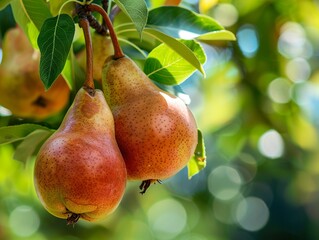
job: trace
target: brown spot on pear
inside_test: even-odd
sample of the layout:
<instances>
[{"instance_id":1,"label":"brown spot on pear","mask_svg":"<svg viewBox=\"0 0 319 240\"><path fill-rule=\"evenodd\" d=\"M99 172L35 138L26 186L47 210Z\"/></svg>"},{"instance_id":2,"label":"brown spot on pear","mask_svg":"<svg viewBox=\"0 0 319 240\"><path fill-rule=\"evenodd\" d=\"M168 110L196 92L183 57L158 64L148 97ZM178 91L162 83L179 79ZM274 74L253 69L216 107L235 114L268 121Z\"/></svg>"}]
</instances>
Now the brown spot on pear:
<instances>
[{"instance_id":1,"label":"brown spot on pear","mask_svg":"<svg viewBox=\"0 0 319 240\"><path fill-rule=\"evenodd\" d=\"M191 112L181 99L158 88L139 68L131 59L124 57L116 60L109 58L104 65L102 78L103 88L106 99L110 106L114 117L116 138L126 164L128 176L129 180L152 180L169 178L174 175L186 165L193 154L197 143L197 128L195 120Z\"/></svg>"},{"instance_id":2,"label":"brown spot on pear","mask_svg":"<svg viewBox=\"0 0 319 240\"><path fill-rule=\"evenodd\" d=\"M15 115L28 118L41 119L54 115L61 111L66 105L69 99L70 90L62 76L58 77L50 88L50 89L46 91L39 75L39 67L40 55L39 51L33 49L27 37L19 27L16 27L7 31L4 38L3 45L3 58L0 67L0 104L11 111Z\"/></svg>"},{"instance_id":3,"label":"brown spot on pear","mask_svg":"<svg viewBox=\"0 0 319 240\"><path fill-rule=\"evenodd\" d=\"M59 129L44 143L39 152L35 163L34 180L36 191L44 207L53 215L60 218L68 219L68 223L73 223L80 218L90 221L94 221L103 218L115 210L123 196L126 184L126 170L124 161L115 139L113 116L104 98L102 91L96 90L94 96L91 96L85 89L81 88L78 92Z\"/></svg>"}]
</instances>

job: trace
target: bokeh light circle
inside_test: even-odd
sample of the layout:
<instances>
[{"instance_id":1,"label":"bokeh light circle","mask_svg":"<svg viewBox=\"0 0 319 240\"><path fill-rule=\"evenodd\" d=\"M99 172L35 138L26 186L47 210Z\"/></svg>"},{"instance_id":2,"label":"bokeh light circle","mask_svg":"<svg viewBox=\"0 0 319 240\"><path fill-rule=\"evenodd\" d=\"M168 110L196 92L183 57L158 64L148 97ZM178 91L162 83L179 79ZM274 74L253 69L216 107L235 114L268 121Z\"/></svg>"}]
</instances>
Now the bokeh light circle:
<instances>
[{"instance_id":1,"label":"bokeh light circle","mask_svg":"<svg viewBox=\"0 0 319 240\"><path fill-rule=\"evenodd\" d=\"M24 237L28 237L35 233L38 229L40 225L40 220L38 214L29 206L23 205L15 208L11 213L9 217L9 225L13 233L14 232L17 236Z\"/></svg>"},{"instance_id":2,"label":"bokeh light circle","mask_svg":"<svg viewBox=\"0 0 319 240\"><path fill-rule=\"evenodd\" d=\"M259 198L253 197L248 197L244 199L237 205L236 216L236 218L239 225L244 229L248 231L257 231L261 229L265 226L268 221L269 217L269 210L267 206L263 200Z\"/></svg>"},{"instance_id":3,"label":"bokeh light circle","mask_svg":"<svg viewBox=\"0 0 319 240\"><path fill-rule=\"evenodd\" d=\"M259 37L254 26L252 25L243 25L238 31L236 35L237 35L237 38L238 44L244 56L246 56L248 58L254 57L257 52L257 51L259 48Z\"/></svg>"},{"instance_id":4,"label":"bokeh light circle","mask_svg":"<svg viewBox=\"0 0 319 240\"><path fill-rule=\"evenodd\" d=\"M186 225L187 221L187 214L185 209L183 205L177 201L172 199L165 199L158 202L151 206L147 213L148 220L153 231L155 235L162 239L171 239L182 232Z\"/></svg>"},{"instance_id":5,"label":"bokeh light circle","mask_svg":"<svg viewBox=\"0 0 319 240\"><path fill-rule=\"evenodd\" d=\"M241 179L243 183L247 183L253 180L257 173L257 162L255 158L250 154L246 153L240 153L242 154L238 155L238 159L236 162L236 170L240 173Z\"/></svg>"},{"instance_id":6,"label":"bokeh light circle","mask_svg":"<svg viewBox=\"0 0 319 240\"><path fill-rule=\"evenodd\" d=\"M284 151L284 142L280 134L276 131L272 129L266 132L259 138L258 143L258 148L261 154L269 158L274 159L278 158L282 156Z\"/></svg>"},{"instance_id":7,"label":"bokeh light circle","mask_svg":"<svg viewBox=\"0 0 319 240\"><path fill-rule=\"evenodd\" d=\"M236 222L236 215L237 205L245 198L241 195L243 194L238 194L237 196L231 199L226 201L217 199L218 198L214 199L212 208L213 206L214 217L219 221L226 224L232 224Z\"/></svg>"},{"instance_id":8,"label":"bokeh light circle","mask_svg":"<svg viewBox=\"0 0 319 240\"><path fill-rule=\"evenodd\" d=\"M312 82L308 81L303 83L297 84L295 84L293 90L293 94L295 102L302 108L306 116L313 122L319 122L319 113L318 109L319 101L319 84L314 82Z\"/></svg>"},{"instance_id":9,"label":"bokeh light circle","mask_svg":"<svg viewBox=\"0 0 319 240\"><path fill-rule=\"evenodd\" d=\"M313 48L311 44L307 38L303 27L298 23L294 22L287 22L280 28L281 32L280 36L278 40L278 50L281 55L289 59L292 58L300 57L309 58L313 55Z\"/></svg>"},{"instance_id":10,"label":"bokeh light circle","mask_svg":"<svg viewBox=\"0 0 319 240\"><path fill-rule=\"evenodd\" d=\"M238 18L238 12L234 5L226 3L220 3L214 8L213 17L222 25L226 27L227 27L231 26L237 22Z\"/></svg>"},{"instance_id":11,"label":"bokeh light circle","mask_svg":"<svg viewBox=\"0 0 319 240\"><path fill-rule=\"evenodd\" d=\"M227 166L220 166L216 168L210 173L210 174L208 178L208 188L211 194L215 197L222 200L229 200L236 196L240 191L240 188L242 184L242 180L237 170L231 167Z\"/></svg>"},{"instance_id":12,"label":"bokeh light circle","mask_svg":"<svg viewBox=\"0 0 319 240\"><path fill-rule=\"evenodd\" d=\"M271 99L273 101L281 104L288 103L291 99L291 85L289 81L287 79L283 78L278 78L271 81L271 82L268 86L268 95Z\"/></svg>"},{"instance_id":13,"label":"bokeh light circle","mask_svg":"<svg viewBox=\"0 0 319 240\"><path fill-rule=\"evenodd\" d=\"M293 82L298 83L303 82L309 79L309 78L311 74L311 69L310 65L307 60L306 60L302 58L294 58L287 63L286 68L286 73L290 80L291 79Z\"/></svg>"}]
</instances>

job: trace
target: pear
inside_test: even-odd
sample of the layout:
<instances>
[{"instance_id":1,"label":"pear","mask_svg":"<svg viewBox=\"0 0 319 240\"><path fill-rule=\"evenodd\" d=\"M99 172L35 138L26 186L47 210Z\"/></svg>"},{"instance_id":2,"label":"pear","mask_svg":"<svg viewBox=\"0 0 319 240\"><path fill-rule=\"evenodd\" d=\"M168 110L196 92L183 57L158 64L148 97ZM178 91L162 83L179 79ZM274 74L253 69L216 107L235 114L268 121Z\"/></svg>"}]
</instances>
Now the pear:
<instances>
[{"instance_id":1,"label":"pear","mask_svg":"<svg viewBox=\"0 0 319 240\"><path fill-rule=\"evenodd\" d=\"M3 55L2 62L0 66L0 105L10 110L15 116L38 119L43 119L58 113L67 105L69 98L70 90L62 76L59 76L48 91L46 91L39 74L39 67L40 55L39 51L33 49L27 37L21 28L15 27L6 32L3 43Z\"/></svg>"},{"instance_id":2,"label":"pear","mask_svg":"<svg viewBox=\"0 0 319 240\"><path fill-rule=\"evenodd\" d=\"M194 153L197 142L197 128L195 120L191 112L181 99L173 95L158 88L130 58L124 57L117 59L110 57L105 63L102 73L102 83L104 94L113 114L115 123L115 133L117 142L125 161L129 180L140 180L144 181L141 187L143 194L151 182L171 177L184 167Z\"/></svg>"},{"instance_id":3,"label":"pear","mask_svg":"<svg viewBox=\"0 0 319 240\"><path fill-rule=\"evenodd\" d=\"M101 82L102 76L102 68L106 59L110 56L114 54L114 51L112 46L112 42L110 38L97 33L98 32L93 32L92 36L93 54L93 79L97 80L97 81ZM77 59L80 66L85 70L86 70L86 56L85 49L77 55Z\"/></svg>"},{"instance_id":4,"label":"pear","mask_svg":"<svg viewBox=\"0 0 319 240\"><path fill-rule=\"evenodd\" d=\"M73 103L57 131L44 143L39 152L35 163L34 176L34 182L36 191L40 200L44 206L50 213L59 218L67 219L69 223L74 223L80 218L90 221L94 221L103 218L115 210L123 196L126 184L126 170L124 161L115 140L113 116L106 102L103 94L101 90L96 90L81 88L78 92Z\"/></svg>"}]
</instances>

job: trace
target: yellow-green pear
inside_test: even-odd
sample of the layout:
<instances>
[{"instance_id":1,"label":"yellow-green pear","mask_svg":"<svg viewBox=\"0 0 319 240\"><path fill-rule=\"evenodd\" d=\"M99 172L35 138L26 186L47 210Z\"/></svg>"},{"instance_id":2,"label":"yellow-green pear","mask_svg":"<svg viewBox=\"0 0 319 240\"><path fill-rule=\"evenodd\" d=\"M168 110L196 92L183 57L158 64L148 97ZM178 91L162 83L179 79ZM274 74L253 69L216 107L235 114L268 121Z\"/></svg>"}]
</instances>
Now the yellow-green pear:
<instances>
[{"instance_id":1,"label":"yellow-green pear","mask_svg":"<svg viewBox=\"0 0 319 240\"><path fill-rule=\"evenodd\" d=\"M112 42L110 38L108 36L104 36L93 31L92 35L93 57L93 79L97 80L97 81L101 82L102 76L102 69L105 61L109 56L113 55L114 51L112 46ZM86 70L86 55L85 50L84 48L77 56L78 62L81 67L85 70Z\"/></svg>"}]
</instances>

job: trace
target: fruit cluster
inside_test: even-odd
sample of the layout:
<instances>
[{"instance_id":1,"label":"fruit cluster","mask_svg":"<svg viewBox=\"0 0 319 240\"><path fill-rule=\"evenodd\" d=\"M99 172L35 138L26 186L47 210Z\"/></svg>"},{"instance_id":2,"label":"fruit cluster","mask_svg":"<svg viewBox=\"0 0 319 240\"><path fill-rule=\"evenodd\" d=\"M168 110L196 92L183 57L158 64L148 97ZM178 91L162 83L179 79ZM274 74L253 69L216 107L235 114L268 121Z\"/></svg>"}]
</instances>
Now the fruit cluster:
<instances>
[{"instance_id":1,"label":"fruit cluster","mask_svg":"<svg viewBox=\"0 0 319 240\"><path fill-rule=\"evenodd\" d=\"M142 192L143 194L152 181L171 177L184 167L194 152L197 142L197 130L194 118L185 104L178 98L159 89L138 67L128 56L117 59L111 57L106 60L103 70L102 78L104 94L100 90L80 89L62 123L58 130L45 142L38 155L35 166L35 184L37 192L45 208L54 215L61 218L67 218L69 223L74 223L79 217L91 221L101 218L113 211L118 205L124 193L127 180L142 180Z\"/></svg>"},{"instance_id":2,"label":"fruit cluster","mask_svg":"<svg viewBox=\"0 0 319 240\"><path fill-rule=\"evenodd\" d=\"M86 48L87 78L83 86L77 93L72 104L58 129L42 146L37 156L34 171L34 182L37 194L45 208L54 216L66 219L69 224L75 224L80 218L90 221L94 221L102 218L114 211L119 204L124 194L127 180L137 180L142 181L140 188L142 194L154 182L173 176L185 166L194 153L197 142L197 128L195 120L191 112L181 99L158 88L132 60L123 54L106 14L101 13L109 29L114 51L92 51L92 46L86 41ZM11 51L13 57L21 60L19 65L10 67L4 65L11 61L5 57L3 61L3 69L23 68L24 71L18 69L14 71L19 76L14 76L12 72L5 74L0 67L0 74L9 81L13 78L26 78L33 72L37 72L38 61L37 57L31 71L25 71L27 65L31 68L29 59L33 50L31 46L22 48L15 51L9 49L15 37L10 34L19 34L20 29L15 33L8 33L10 40L5 41L4 52ZM36 105L41 97L41 104L50 104L50 98L45 96L55 89L54 85L50 90L44 94L40 91L31 102ZM83 18L78 22L83 30L86 40L91 38L87 19ZM26 116L30 113L19 111L20 107L9 107L0 97L0 103L11 109L14 114ZM67 92L61 87L60 78L55 81L55 85L59 84L59 96L67 98ZM95 37L97 44L106 42L111 43L110 39L104 36ZM93 78L102 80L102 90L94 88ZM29 55L22 58L21 51L26 51L31 48ZM36 116L43 117L48 115L39 112ZM5 83L1 78L0 85ZM21 109L30 109L25 106ZM5 94L0 94L3 99ZM59 101L60 97L53 100ZM88 64L91 60L94 64Z\"/></svg>"}]
</instances>

